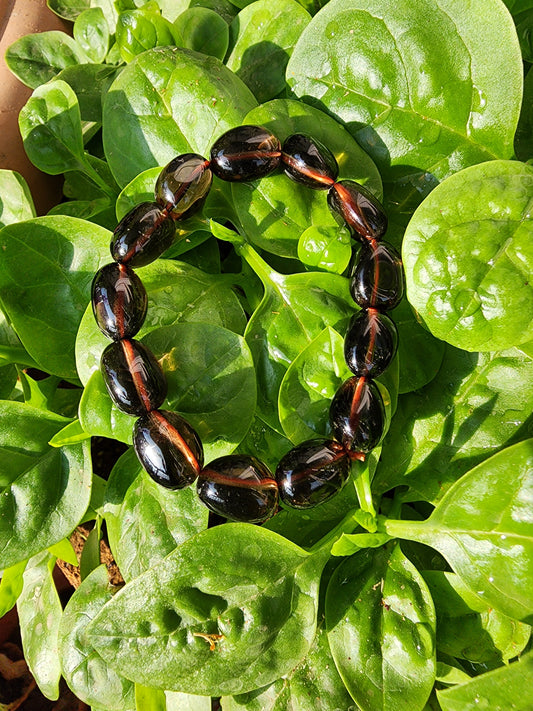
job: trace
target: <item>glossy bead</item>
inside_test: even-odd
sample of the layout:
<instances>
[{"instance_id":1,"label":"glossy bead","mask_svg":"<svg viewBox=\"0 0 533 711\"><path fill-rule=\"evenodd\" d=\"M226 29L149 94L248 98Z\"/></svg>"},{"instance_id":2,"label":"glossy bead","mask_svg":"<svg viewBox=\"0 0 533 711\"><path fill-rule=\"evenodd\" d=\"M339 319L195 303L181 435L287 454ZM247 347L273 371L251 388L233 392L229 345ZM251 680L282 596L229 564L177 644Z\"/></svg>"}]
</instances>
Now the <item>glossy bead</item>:
<instances>
[{"instance_id":1,"label":"glossy bead","mask_svg":"<svg viewBox=\"0 0 533 711\"><path fill-rule=\"evenodd\" d=\"M334 436L347 449L353 452L369 452L378 445L383 435L386 421L384 404L377 385L371 380L355 376L345 381L336 392L330 407L330 424Z\"/></svg>"},{"instance_id":2,"label":"glossy bead","mask_svg":"<svg viewBox=\"0 0 533 711\"><path fill-rule=\"evenodd\" d=\"M144 321L147 310L147 296L146 291L140 279L129 266L113 262L101 268L95 275L92 285L92 307L96 322L102 332L109 338L116 340L123 338L131 338L138 332Z\"/></svg>"},{"instance_id":3,"label":"glossy bead","mask_svg":"<svg viewBox=\"0 0 533 711\"><path fill-rule=\"evenodd\" d=\"M362 376L369 376L374 378L383 373L393 359L397 349L398 339L396 326L390 318L374 309L360 311L351 318L344 341L344 354L347 365L354 374Z\"/></svg>"},{"instance_id":4,"label":"glossy bead","mask_svg":"<svg viewBox=\"0 0 533 711\"><path fill-rule=\"evenodd\" d=\"M363 308L373 307L382 310L393 309L401 301L404 291L404 278L401 258L394 248L386 242L363 245L360 249L351 274L350 292L355 302Z\"/></svg>"},{"instance_id":5,"label":"glossy bead","mask_svg":"<svg viewBox=\"0 0 533 711\"><path fill-rule=\"evenodd\" d=\"M115 261L128 264L133 267L141 267L154 261L171 246L174 238L175 230L174 222L162 209L157 203L146 202L140 204L131 210L119 223L114 231L111 243L111 255Z\"/></svg>"},{"instance_id":6,"label":"glossy bead","mask_svg":"<svg viewBox=\"0 0 533 711\"><path fill-rule=\"evenodd\" d=\"M281 154L281 148L279 140L265 128L258 126L246 125L229 130L216 141L211 150L211 169L216 176L227 181L250 181L259 179L269 174L277 168L280 162Z\"/></svg>"},{"instance_id":7,"label":"glossy bead","mask_svg":"<svg viewBox=\"0 0 533 711\"><path fill-rule=\"evenodd\" d=\"M166 378L155 356L142 344L135 340L120 340L112 343L104 350L101 360L101 369L107 389L111 398L120 410L131 415L141 415L160 406L166 396L167 390Z\"/></svg>"},{"instance_id":8,"label":"glossy bead","mask_svg":"<svg viewBox=\"0 0 533 711\"><path fill-rule=\"evenodd\" d=\"M197 483L197 490L200 499L212 512L235 521L254 523L263 522L276 512L278 500L278 486L267 466L253 456L236 454L222 457L211 462L200 472Z\"/></svg>"},{"instance_id":9,"label":"glossy bead","mask_svg":"<svg viewBox=\"0 0 533 711\"><path fill-rule=\"evenodd\" d=\"M328 204L333 213L341 218L357 236L367 239L378 239L386 232L388 221L381 204L373 194L363 186L354 181L348 180L342 180L331 186L327 198Z\"/></svg>"},{"instance_id":10,"label":"glossy bead","mask_svg":"<svg viewBox=\"0 0 533 711\"><path fill-rule=\"evenodd\" d=\"M300 509L313 507L326 501L336 494L345 485L350 473L350 457L341 444L332 440L319 439L303 442L288 452L280 461L277 467L275 476L278 483L280 499L289 506Z\"/></svg>"},{"instance_id":11,"label":"glossy bead","mask_svg":"<svg viewBox=\"0 0 533 711\"><path fill-rule=\"evenodd\" d=\"M284 141L282 152L282 160L284 172L293 180L314 189L327 189L336 181L338 174L338 166L335 158L329 149L316 139L303 134L294 134Z\"/></svg>"},{"instance_id":12,"label":"glossy bead","mask_svg":"<svg viewBox=\"0 0 533 711\"><path fill-rule=\"evenodd\" d=\"M166 209L173 219L186 219L199 210L203 205L211 187L212 179L212 173L209 167L209 161L197 154L187 153L176 157L162 170L157 180L155 188L155 199L160 206Z\"/></svg>"},{"instance_id":13,"label":"glossy bead","mask_svg":"<svg viewBox=\"0 0 533 711\"><path fill-rule=\"evenodd\" d=\"M186 420L176 413L164 410L154 410L140 417L135 423L133 433L133 442L135 451L141 464L154 481L166 488L174 490L183 488L194 482L203 465L203 447L197 433Z\"/></svg>"}]
</instances>

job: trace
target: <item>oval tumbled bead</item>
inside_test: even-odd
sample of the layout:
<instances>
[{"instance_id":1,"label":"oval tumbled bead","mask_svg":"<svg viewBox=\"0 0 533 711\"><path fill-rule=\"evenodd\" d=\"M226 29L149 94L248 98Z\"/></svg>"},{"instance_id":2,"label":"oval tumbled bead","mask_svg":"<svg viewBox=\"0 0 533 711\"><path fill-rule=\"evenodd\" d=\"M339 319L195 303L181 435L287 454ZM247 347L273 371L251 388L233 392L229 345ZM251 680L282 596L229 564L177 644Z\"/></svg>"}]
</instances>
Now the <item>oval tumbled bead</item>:
<instances>
[{"instance_id":1,"label":"oval tumbled bead","mask_svg":"<svg viewBox=\"0 0 533 711\"><path fill-rule=\"evenodd\" d=\"M350 472L350 457L341 444L332 440L322 439L305 441L288 452L280 461L276 469L276 475L281 500L289 506L300 509L313 507L326 501L340 491L348 479Z\"/></svg>"},{"instance_id":2,"label":"oval tumbled bead","mask_svg":"<svg viewBox=\"0 0 533 711\"><path fill-rule=\"evenodd\" d=\"M124 264L113 262L101 268L95 275L92 285L92 307L96 322L102 332L109 338L116 340L123 338L132 338L139 330L144 322L147 310L147 296L146 291L140 279L130 267Z\"/></svg>"},{"instance_id":3,"label":"oval tumbled bead","mask_svg":"<svg viewBox=\"0 0 533 711\"><path fill-rule=\"evenodd\" d=\"M134 449L141 464L154 481L166 488L174 490L183 488L193 483L203 465L203 448L198 434L186 420L176 413L164 410L153 410L140 417L134 425L133 436Z\"/></svg>"},{"instance_id":4,"label":"oval tumbled bead","mask_svg":"<svg viewBox=\"0 0 533 711\"><path fill-rule=\"evenodd\" d=\"M263 127L251 125L246 125L229 130L216 141L211 150L211 169L216 176L223 180L230 181L248 181L260 179L274 171L279 166L281 155L281 146L278 138Z\"/></svg>"},{"instance_id":5,"label":"oval tumbled bead","mask_svg":"<svg viewBox=\"0 0 533 711\"><path fill-rule=\"evenodd\" d=\"M165 376L157 360L150 350L136 340L125 339L113 342L104 350L101 360L101 369L107 389L111 398L120 410L131 415L141 415L160 406L166 397L167 385Z\"/></svg>"},{"instance_id":6,"label":"oval tumbled bead","mask_svg":"<svg viewBox=\"0 0 533 711\"><path fill-rule=\"evenodd\" d=\"M260 523L266 520L276 512L278 501L278 489L276 481L266 465L253 456L236 454L222 457L211 462L200 472L197 483L198 497L213 512L230 520L253 523Z\"/></svg>"},{"instance_id":7,"label":"oval tumbled bead","mask_svg":"<svg viewBox=\"0 0 533 711\"><path fill-rule=\"evenodd\" d=\"M197 154L187 153L176 157L162 170L157 180L155 188L155 198L158 204L165 209L173 219L186 219L199 210L203 205L211 187L212 179L212 173L209 167L209 161Z\"/></svg>"},{"instance_id":8,"label":"oval tumbled bead","mask_svg":"<svg viewBox=\"0 0 533 711\"><path fill-rule=\"evenodd\" d=\"M336 181L338 174L338 166L335 158L329 149L317 140L304 134L295 134L288 137L282 146L282 161L285 174L293 180L314 189L327 189Z\"/></svg>"},{"instance_id":9,"label":"oval tumbled bead","mask_svg":"<svg viewBox=\"0 0 533 711\"><path fill-rule=\"evenodd\" d=\"M386 242L375 242L361 247L358 254L351 274L350 285L350 292L355 302L363 308L373 307L382 310L390 310L397 306L403 297L404 289L404 278L401 258L395 249Z\"/></svg>"},{"instance_id":10,"label":"oval tumbled bead","mask_svg":"<svg viewBox=\"0 0 533 711\"><path fill-rule=\"evenodd\" d=\"M328 204L333 213L341 218L356 235L366 239L379 239L387 231L388 219L379 200L366 188L353 180L342 180L331 186L327 198Z\"/></svg>"},{"instance_id":11,"label":"oval tumbled bead","mask_svg":"<svg viewBox=\"0 0 533 711\"><path fill-rule=\"evenodd\" d=\"M154 261L172 245L175 233L175 226L173 221L157 203L146 202L140 204L131 210L119 223L114 231L110 246L113 259L118 262L127 263L133 267L141 267Z\"/></svg>"},{"instance_id":12,"label":"oval tumbled bead","mask_svg":"<svg viewBox=\"0 0 533 711\"><path fill-rule=\"evenodd\" d=\"M353 376L344 382L337 391L331 403L329 415L330 423L333 435L348 450L352 452L369 452L378 445L384 433L386 419L384 403L378 388L372 380L362 377Z\"/></svg>"},{"instance_id":13,"label":"oval tumbled bead","mask_svg":"<svg viewBox=\"0 0 533 711\"><path fill-rule=\"evenodd\" d=\"M374 378L383 373L393 359L397 349L398 339L396 326L390 318L374 309L360 311L351 318L344 341L344 354L347 365L354 374L362 376L369 376Z\"/></svg>"}]
</instances>

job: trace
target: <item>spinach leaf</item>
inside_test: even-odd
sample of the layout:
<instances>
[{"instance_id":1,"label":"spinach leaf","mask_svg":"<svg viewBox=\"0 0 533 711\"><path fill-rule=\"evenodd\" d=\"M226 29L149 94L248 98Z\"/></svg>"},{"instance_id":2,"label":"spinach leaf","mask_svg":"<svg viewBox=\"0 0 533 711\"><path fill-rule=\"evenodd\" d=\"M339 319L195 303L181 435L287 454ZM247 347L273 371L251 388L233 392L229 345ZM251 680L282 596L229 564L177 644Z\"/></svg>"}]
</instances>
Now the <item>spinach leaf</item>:
<instances>
[{"instance_id":1,"label":"spinach leaf","mask_svg":"<svg viewBox=\"0 0 533 711\"><path fill-rule=\"evenodd\" d=\"M50 447L47 442L68 421L64 418L17 402L3 401L0 405L0 548L0 569L7 568L41 551L70 534L81 519L89 503L91 488L91 469L89 449L87 443L57 449Z\"/></svg>"},{"instance_id":2,"label":"spinach leaf","mask_svg":"<svg viewBox=\"0 0 533 711\"><path fill-rule=\"evenodd\" d=\"M141 55L123 70L113 83L104 101L103 120L103 138L106 157L117 182L123 187L140 172L156 165L164 165L177 154L193 151L202 154L221 133L241 123L245 115L256 103L249 89L231 72L213 57L200 56L188 50L173 48L156 48ZM205 110L184 110L184 106L203 106Z\"/></svg>"},{"instance_id":3,"label":"spinach leaf","mask_svg":"<svg viewBox=\"0 0 533 711\"><path fill-rule=\"evenodd\" d=\"M109 584L106 567L102 565L95 569L83 582L70 599L64 611L59 632L59 647L63 674L69 686L80 699L93 706L111 711L131 711L135 710L134 688L132 683L118 674L104 660L92 646L86 628L118 590Z\"/></svg>"},{"instance_id":4,"label":"spinach leaf","mask_svg":"<svg viewBox=\"0 0 533 711\"><path fill-rule=\"evenodd\" d=\"M437 695L442 711L476 711L482 709L493 711L506 711L511 708L517 711L529 711L533 703L533 653L531 652L512 664L481 675L464 684L458 685L442 691L438 691Z\"/></svg>"},{"instance_id":5,"label":"spinach leaf","mask_svg":"<svg viewBox=\"0 0 533 711\"><path fill-rule=\"evenodd\" d=\"M533 310L533 285L530 278L533 267L533 223L530 219L533 187L533 167L513 161L492 161L458 172L436 188L417 210L408 226L402 248L408 297L430 331L436 336L458 347L471 351L490 351L501 350L529 341L533 336L533 325L530 315Z\"/></svg>"},{"instance_id":6,"label":"spinach leaf","mask_svg":"<svg viewBox=\"0 0 533 711\"><path fill-rule=\"evenodd\" d=\"M181 47L193 50L223 60L226 54L229 43L229 28L227 22L216 11L206 7L191 7L179 15L174 24L174 31L176 38L176 44Z\"/></svg>"},{"instance_id":7,"label":"spinach leaf","mask_svg":"<svg viewBox=\"0 0 533 711\"><path fill-rule=\"evenodd\" d=\"M0 619L10 611L15 605L23 589L23 574L27 564L26 559L16 564L3 570L0 580Z\"/></svg>"},{"instance_id":8,"label":"spinach leaf","mask_svg":"<svg viewBox=\"0 0 533 711\"><path fill-rule=\"evenodd\" d=\"M104 61L109 47L110 37L109 28L103 12L100 7L93 7L82 12L76 19L74 23L73 30L74 37L90 61L98 64Z\"/></svg>"},{"instance_id":9,"label":"spinach leaf","mask_svg":"<svg viewBox=\"0 0 533 711\"><path fill-rule=\"evenodd\" d=\"M340 674L351 695L363 711L380 711L384 708L422 710L433 686L435 675L435 613L431 597L423 579L415 568L396 545L387 549L366 550L344 560L331 577L326 596L326 622L331 650Z\"/></svg>"},{"instance_id":10,"label":"spinach leaf","mask_svg":"<svg viewBox=\"0 0 533 711\"><path fill-rule=\"evenodd\" d=\"M190 537L207 527L208 512L198 498L194 486L178 491L170 491L156 484L142 469L133 450L129 449L118 461L111 473L105 492L104 511L110 546L121 573L126 581L132 580L162 560L165 556Z\"/></svg>"},{"instance_id":11,"label":"spinach leaf","mask_svg":"<svg viewBox=\"0 0 533 711\"><path fill-rule=\"evenodd\" d=\"M262 461L274 472L278 463L282 456L288 452L292 447L291 441L268 425L258 417L255 416L245 437L236 449L236 452L245 453L252 453Z\"/></svg>"},{"instance_id":12,"label":"spinach leaf","mask_svg":"<svg viewBox=\"0 0 533 711\"><path fill-rule=\"evenodd\" d=\"M311 19L308 13L296 0L279 0L274 4L266 0L258 0L242 10L233 21L230 27L230 39L231 51L226 61L227 65L253 92L259 103L263 103L275 97L286 88L285 70L290 55L300 35ZM256 29L260 27L260 35Z\"/></svg>"},{"instance_id":13,"label":"spinach leaf","mask_svg":"<svg viewBox=\"0 0 533 711\"><path fill-rule=\"evenodd\" d=\"M122 59L126 62L130 62L138 55L146 50L161 46L174 45L174 38L172 24L166 19L160 15L159 10L153 3L148 3L143 7L129 11L121 12L118 17L116 29L116 41Z\"/></svg>"},{"instance_id":14,"label":"spinach leaf","mask_svg":"<svg viewBox=\"0 0 533 711\"><path fill-rule=\"evenodd\" d=\"M92 7L97 7L101 8L107 21L110 33L114 33L117 19L117 14L113 0L48 0L47 5L54 13L67 20L74 22L79 15L86 10Z\"/></svg>"},{"instance_id":15,"label":"spinach leaf","mask_svg":"<svg viewBox=\"0 0 533 711\"><path fill-rule=\"evenodd\" d=\"M514 145L516 156L521 160L526 161L533 157L533 71L529 70L525 78L522 107L519 121L516 132Z\"/></svg>"},{"instance_id":16,"label":"spinach leaf","mask_svg":"<svg viewBox=\"0 0 533 711\"><path fill-rule=\"evenodd\" d=\"M53 577L53 571L56 559L46 551L29 560L24 573L24 584L17 605L24 657L43 695L55 701L59 696L59 683L61 675L60 661L58 651L58 641L59 627L62 614L62 608Z\"/></svg>"},{"instance_id":17,"label":"spinach leaf","mask_svg":"<svg viewBox=\"0 0 533 711\"><path fill-rule=\"evenodd\" d=\"M134 422L131 417L118 409L111 401L101 372L97 370L90 377L83 391L80 401L78 414L80 423L83 430L87 435L112 438L128 444L132 444L132 430Z\"/></svg>"},{"instance_id":18,"label":"spinach leaf","mask_svg":"<svg viewBox=\"0 0 533 711\"><path fill-rule=\"evenodd\" d=\"M30 190L23 176L15 171L0 169L0 228L13 223L33 218L36 214Z\"/></svg>"},{"instance_id":19,"label":"spinach leaf","mask_svg":"<svg viewBox=\"0 0 533 711\"><path fill-rule=\"evenodd\" d=\"M8 47L5 57L6 64L19 80L27 86L34 89L54 78L65 67L86 62L87 57L77 41L65 33L60 31L52 30L23 36Z\"/></svg>"},{"instance_id":20,"label":"spinach leaf","mask_svg":"<svg viewBox=\"0 0 533 711\"><path fill-rule=\"evenodd\" d=\"M83 313L90 299L90 288L95 271L108 260L109 233L101 227L70 217L55 216L40 218L6 226L0 231L0 248L3 252L0 267L0 299L3 310L27 350L43 370L69 380L77 381L74 354L75 337Z\"/></svg>"},{"instance_id":21,"label":"spinach leaf","mask_svg":"<svg viewBox=\"0 0 533 711\"><path fill-rule=\"evenodd\" d=\"M509 617L530 623L533 619L533 599L530 582L533 571L533 527L529 502L533 481L533 440L527 440L507 448L471 470L452 486L428 519L422 522L387 520L384 524L384 531L390 535L425 543L440 552L467 586L491 606Z\"/></svg>"},{"instance_id":22,"label":"spinach leaf","mask_svg":"<svg viewBox=\"0 0 533 711\"><path fill-rule=\"evenodd\" d=\"M386 181L392 185L396 204L419 200L440 180L463 167L491 159L511 157L513 136L519 112L522 81L521 56L512 19L499 0L475 0L466 7L451 0L331 0L312 20L300 37L287 67L287 81L296 95L330 113L345 123L359 143L376 161ZM494 69L496 65L508 68L502 80L494 81Z\"/></svg>"},{"instance_id":23,"label":"spinach leaf","mask_svg":"<svg viewBox=\"0 0 533 711\"><path fill-rule=\"evenodd\" d=\"M117 68L99 64L83 64L65 68L57 75L57 79L65 82L72 88L76 95L79 103L80 117L82 121L102 123L102 101L106 91L117 73Z\"/></svg>"},{"instance_id":24,"label":"spinach leaf","mask_svg":"<svg viewBox=\"0 0 533 711\"><path fill-rule=\"evenodd\" d=\"M311 556L274 533L248 524L226 524L198 534L181 545L159 564L131 582L102 611L89 626L90 641L113 668L142 684L149 684L153 687L209 695L245 693L255 688L271 683L297 665L309 651L315 633L318 585L325 556Z\"/></svg>"},{"instance_id":25,"label":"spinach leaf","mask_svg":"<svg viewBox=\"0 0 533 711\"><path fill-rule=\"evenodd\" d=\"M473 354L447 346L441 368L433 381L423 389L401 397L398 408L384 443L382 458L374 483L375 492L384 492L397 485L410 486L409 499L437 502L458 478L472 467L506 446L532 435L531 405L533 401L533 361L517 349L496 353Z\"/></svg>"}]
</instances>

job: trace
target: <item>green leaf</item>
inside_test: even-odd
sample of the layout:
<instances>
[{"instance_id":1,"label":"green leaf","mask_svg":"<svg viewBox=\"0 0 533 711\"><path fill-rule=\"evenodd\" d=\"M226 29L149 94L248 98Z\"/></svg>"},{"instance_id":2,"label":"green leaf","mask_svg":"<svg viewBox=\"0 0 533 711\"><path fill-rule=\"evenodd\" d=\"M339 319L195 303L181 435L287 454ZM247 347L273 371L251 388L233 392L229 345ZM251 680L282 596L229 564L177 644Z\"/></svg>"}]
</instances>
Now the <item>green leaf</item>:
<instances>
[{"instance_id":1,"label":"green leaf","mask_svg":"<svg viewBox=\"0 0 533 711\"><path fill-rule=\"evenodd\" d=\"M223 698L221 702L223 711L286 711L291 708L300 711L355 711L355 706L344 685L336 669L331 653L326 632L320 627L317 631L313 645L305 659L287 675L265 688L255 690L246 694Z\"/></svg>"},{"instance_id":2,"label":"green leaf","mask_svg":"<svg viewBox=\"0 0 533 711\"><path fill-rule=\"evenodd\" d=\"M253 92L259 103L263 103L277 96L286 87L285 71L289 57L299 37L311 18L301 5L293 0L278 0L275 4L265 0L257 0L240 12L230 25L231 39L231 51L225 63Z\"/></svg>"},{"instance_id":3,"label":"green leaf","mask_svg":"<svg viewBox=\"0 0 533 711\"><path fill-rule=\"evenodd\" d=\"M71 444L75 444L89 438L91 436L84 431L79 420L77 419L64 427L51 438L48 444L53 447L60 447Z\"/></svg>"},{"instance_id":4,"label":"green leaf","mask_svg":"<svg viewBox=\"0 0 533 711\"><path fill-rule=\"evenodd\" d=\"M271 471L275 471L277 465L282 456L288 452L292 447L292 443L283 435L273 429L259 418L255 416L246 435L235 452L253 454L257 457L269 467Z\"/></svg>"},{"instance_id":5,"label":"green leaf","mask_svg":"<svg viewBox=\"0 0 533 711\"><path fill-rule=\"evenodd\" d=\"M165 711L211 711L212 707L211 702L211 697L194 695L185 693L166 691L165 693L167 706Z\"/></svg>"},{"instance_id":6,"label":"green leaf","mask_svg":"<svg viewBox=\"0 0 533 711\"><path fill-rule=\"evenodd\" d=\"M399 210L413 199L417 202L440 180L463 167L495 158L511 158L514 133L519 112L522 83L521 56L512 19L499 0L473 0L467 7L452 0L331 0L313 19L301 35L287 67L287 81L297 96L324 109L346 124L358 142L374 159L391 188ZM493 71L495 66L506 66L505 78Z\"/></svg>"},{"instance_id":7,"label":"green leaf","mask_svg":"<svg viewBox=\"0 0 533 711\"><path fill-rule=\"evenodd\" d=\"M23 36L8 47L5 57L7 66L20 81L30 88L35 89L52 79L65 67L86 62L87 58L78 43L71 37L64 32L52 30Z\"/></svg>"},{"instance_id":8,"label":"green leaf","mask_svg":"<svg viewBox=\"0 0 533 711\"><path fill-rule=\"evenodd\" d=\"M101 436L116 439L127 444L132 444L132 430L134 423L132 417L118 409L113 403L109 395L101 371L97 370L90 377L84 389L79 406L79 419L83 431L92 436Z\"/></svg>"},{"instance_id":9,"label":"green leaf","mask_svg":"<svg viewBox=\"0 0 533 711\"><path fill-rule=\"evenodd\" d=\"M30 190L23 176L14 171L2 169L0 171L0 228L13 223L33 218L36 214Z\"/></svg>"},{"instance_id":10,"label":"green leaf","mask_svg":"<svg viewBox=\"0 0 533 711\"><path fill-rule=\"evenodd\" d=\"M49 448L48 441L66 422L65 418L15 402L2 401L0 405L0 538L0 569L9 567L41 551L69 535L81 519L89 503L91 488L91 469L89 448L86 443L60 449Z\"/></svg>"},{"instance_id":11,"label":"green leaf","mask_svg":"<svg viewBox=\"0 0 533 711\"><path fill-rule=\"evenodd\" d=\"M90 625L90 640L97 650L115 669L142 684L149 684L153 687L209 695L242 693L274 681L291 670L307 654L315 633L318 585L325 557L310 556L296 546L267 530L246 524L226 524L198 534L181 545L161 563L127 585Z\"/></svg>"},{"instance_id":12,"label":"green leaf","mask_svg":"<svg viewBox=\"0 0 533 711\"><path fill-rule=\"evenodd\" d=\"M23 589L23 574L27 564L27 560L22 561L2 571L2 576L0 579L0 619L10 611L15 605Z\"/></svg>"},{"instance_id":13,"label":"green leaf","mask_svg":"<svg viewBox=\"0 0 533 711\"><path fill-rule=\"evenodd\" d=\"M179 545L208 526L208 511L199 500L193 486L177 491L171 491L157 484L142 470L134 451L130 448L118 461L111 473L105 493L104 512L111 549L125 581L132 580L159 562Z\"/></svg>"},{"instance_id":14,"label":"green leaf","mask_svg":"<svg viewBox=\"0 0 533 711\"><path fill-rule=\"evenodd\" d=\"M58 649L58 641L59 627L62 614L62 608L53 578L53 571L56 559L46 551L29 560L24 575L24 586L17 603L24 658L43 695L50 699L55 700L59 698L59 685L61 670Z\"/></svg>"},{"instance_id":15,"label":"green leaf","mask_svg":"<svg viewBox=\"0 0 533 711\"><path fill-rule=\"evenodd\" d=\"M59 633L59 647L63 674L69 686L76 695L88 704L110 711L131 711L135 710L134 688L132 683L118 674L104 661L93 647L87 634L87 627L117 590L109 584L106 567L102 565L92 572L83 582L70 599L64 611Z\"/></svg>"},{"instance_id":16,"label":"green leaf","mask_svg":"<svg viewBox=\"0 0 533 711\"><path fill-rule=\"evenodd\" d=\"M159 690L137 684L135 684L135 699L137 711L167 711L165 692L163 690Z\"/></svg>"},{"instance_id":17,"label":"green leaf","mask_svg":"<svg viewBox=\"0 0 533 711\"><path fill-rule=\"evenodd\" d=\"M440 185L418 208L407 228L402 248L408 298L433 335L468 351L502 350L529 341L533 336L533 324L529 316L533 308L533 284L529 284L533 265L533 222L530 218L533 186L533 168L515 161L492 161L460 171Z\"/></svg>"},{"instance_id":18,"label":"green leaf","mask_svg":"<svg viewBox=\"0 0 533 711\"><path fill-rule=\"evenodd\" d=\"M117 19L117 14L113 0L47 0L48 7L55 13L61 17L72 22L83 12L91 7L100 7L104 13L109 29L109 33L114 33Z\"/></svg>"},{"instance_id":19,"label":"green leaf","mask_svg":"<svg viewBox=\"0 0 533 711\"><path fill-rule=\"evenodd\" d=\"M83 313L90 299L91 282L97 269L108 261L109 232L98 226L71 217L56 216L40 218L7 226L0 231L0 247L2 254L0 265L0 299L3 309L26 349L43 370L69 380L77 380L74 356L75 337Z\"/></svg>"},{"instance_id":20,"label":"green leaf","mask_svg":"<svg viewBox=\"0 0 533 711\"><path fill-rule=\"evenodd\" d=\"M523 59L526 62L533 63L533 39L532 35L533 25L533 8L531 8L514 16L516 27Z\"/></svg>"},{"instance_id":21,"label":"green leaf","mask_svg":"<svg viewBox=\"0 0 533 711\"><path fill-rule=\"evenodd\" d=\"M342 274L347 268L352 255L352 248L350 235L347 229L341 229L337 226L327 226L313 225L303 232L298 242L298 257L308 268L322 270Z\"/></svg>"},{"instance_id":22,"label":"green leaf","mask_svg":"<svg viewBox=\"0 0 533 711\"><path fill-rule=\"evenodd\" d=\"M435 613L431 597L422 577L396 545L388 549L366 550L346 559L333 573L326 595L326 622L331 650L340 674L350 693L362 711L389 709L414 711L423 709L435 680Z\"/></svg>"},{"instance_id":23,"label":"green leaf","mask_svg":"<svg viewBox=\"0 0 533 711\"><path fill-rule=\"evenodd\" d=\"M139 54L150 49L161 46L175 45L172 24L159 14L158 7L155 11L151 4L145 7L119 13L116 31L116 40L122 59L126 62L130 62Z\"/></svg>"},{"instance_id":24,"label":"green leaf","mask_svg":"<svg viewBox=\"0 0 533 711\"><path fill-rule=\"evenodd\" d=\"M181 47L189 49L224 60L229 44L229 28L227 22L215 11L205 7L191 7L179 15L174 24L174 29L180 40L176 43Z\"/></svg>"},{"instance_id":25,"label":"green leaf","mask_svg":"<svg viewBox=\"0 0 533 711\"><path fill-rule=\"evenodd\" d=\"M176 155L193 151L201 154L207 151L214 140L228 129L240 124L245 115L256 103L249 89L231 72L216 59L175 48L157 48L141 55L123 70L111 87L104 102L103 123L103 138L106 157L118 183L122 186L128 183L139 173L153 166L164 165ZM184 106L205 106L205 111L184 111Z\"/></svg>"},{"instance_id":26,"label":"green leaf","mask_svg":"<svg viewBox=\"0 0 533 711\"><path fill-rule=\"evenodd\" d=\"M496 353L472 354L448 346L439 373L431 383L422 390L400 397L398 409L384 442L382 458L373 486L375 492L384 492L398 485L410 486L409 497L414 500L438 501L458 478L472 467L508 445L531 436L531 411L533 400L533 361L517 349Z\"/></svg>"},{"instance_id":27,"label":"green leaf","mask_svg":"<svg viewBox=\"0 0 533 711\"><path fill-rule=\"evenodd\" d=\"M529 622L533 619L533 597L530 583L533 572L533 527L529 502L533 485L533 440L527 440L500 452L468 472L450 489L427 520L422 522L386 520L383 527L389 535L425 543L440 552L466 585L490 606L512 618Z\"/></svg>"},{"instance_id":28,"label":"green leaf","mask_svg":"<svg viewBox=\"0 0 533 711\"><path fill-rule=\"evenodd\" d=\"M438 701L443 711L479 711L483 710L498 711L529 711L533 703L533 653L530 652L515 663L478 676L467 683L455 686L446 690L437 692Z\"/></svg>"},{"instance_id":29,"label":"green leaf","mask_svg":"<svg viewBox=\"0 0 533 711\"><path fill-rule=\"evenodd\" d=\"M279 172L252 184L232 184L232 192L236 212L244 233L253 245L283 257L296 257L301 235L313 225L337 231L342 235L342 230L337 224L327 204L326 191L313 190L289 180ZM339 164L340 176L357 180L379 197L382 192L381 179L374 163L361 149L347 131L336 121L322 112L296 101L278 99L253 109L244 119L245 123L262 125L271 130L282 142L290 135L296 133L310 134L329 148L336 157Z\"/></svg>"},{"instance_id":30,"label":"green leaf","mask_svg":"<svg viewBox=\"0 0 533 711\"><path fill-rule=\"evenodd\" d=\"M69 538L66 538L53 545L48 547L47 549L50 554L56 558L69 563L74 566L78 566L78 559Z\"/></svg>"},{"instance_id":31,"label":"green leaf","mask_svg":"<svg viewBox=\"0 0 533 711\"><path fill-rule=\"evenodd\" d=\"M76 95L68 84L57 80L37 88L21 111L19 117L19 125L25 148L29 158L35 166L44 172L55 175L71 170L83 169L85 163L80 112Z\"/></svg>"},{"instance_id":32,"label":"green leaf","mask_svg":"<svg viewBox=\"0 0 533 711\"><path fill-rule=\"evenodd\" d=\"M107 54L110 39L109 28L102 9L98 7L93 7L82 12L75 20L73 30L74 37L84 52L91 61L97 64L103 62Z\"/></svg>"},{"instance_id":33,"label":"green leaf","mask_svg":"<svg viewBox=\"0 0 533 711\"><path fill-rule=\"evenodd\" d=\"M102 106L103 98L109 86L112 82L117 72L117 68L99 64L84 64L65 68L57 75L57 79L66 82L74 91L78 99L81 121L102 123Z\"/></svg>"},{"instance_id":34,"label":"green leaf","mask_svg":"<svg viewBox=\"0 0 533 711\"><path fill-rule=\"evenodd\" d=\"M521 112L519 121L515 136L515 141L514 145L517 158L521 160L526 161L533 158L533 71L530 70L527 74L524 83L524 89Z\"/></svg>"}]
</instances>

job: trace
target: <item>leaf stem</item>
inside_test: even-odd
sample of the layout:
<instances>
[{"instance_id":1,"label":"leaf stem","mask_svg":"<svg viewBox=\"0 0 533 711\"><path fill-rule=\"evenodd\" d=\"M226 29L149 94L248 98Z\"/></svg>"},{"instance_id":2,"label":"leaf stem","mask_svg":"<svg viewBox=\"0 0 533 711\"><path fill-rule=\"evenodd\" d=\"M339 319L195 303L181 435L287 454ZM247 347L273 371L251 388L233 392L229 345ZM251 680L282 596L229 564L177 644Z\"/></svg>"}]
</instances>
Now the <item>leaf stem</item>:
<instances>
[{"instance_id":1,"label":"leaf stem","mask_svg":"<svg viewBox=\"0 0 533 711\"><path fill-rule=\"evenodd\" d=\"M107 196L113 200L116 198L115 192L106 182L86 159L80 164L80 169L84 172L86 176L92 180Z\"/></svg>"},{"instance_id":2,"label":"leaf stem","mask_svg":"<svg viewBox=\"0 0 533 711\"><path fill-rule=\"evenodd\" d=\"M357 460L352 460L352 474L355 488L359 502L360 508L364 511L368 513L374 518L376 518L376 511L373 503L369 470L368 466L364 466L361 471L361 463Z\"/></svg>"},{"instance_id":3,"label":"leaf stem","mask_svg":"<svg viewBox=\"0 0 533 711\"><path fill-rule=\"evenodd\" d=\"M358 509L352 509L336 526L312 546L306 550L310 553L314 553L322 549L331 548L336 541L340 538L343 533L351 534L358 528L359 524L355 517Z\"/></svg>"},{"instance_id":4,"label":"leaf stem","mask_svg":"<svg viewBox=\"0 0 533 711\"><path fill-rule=\"evenodd\" d=\"M249 243L245 242L241 244L235 244L234 247L236 251L248 264L257 274L265 287L277 284L279 276L256 251Z\"/></svg>"}]
</instances>

